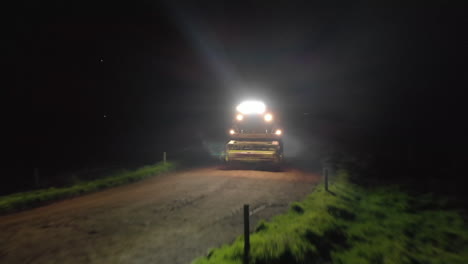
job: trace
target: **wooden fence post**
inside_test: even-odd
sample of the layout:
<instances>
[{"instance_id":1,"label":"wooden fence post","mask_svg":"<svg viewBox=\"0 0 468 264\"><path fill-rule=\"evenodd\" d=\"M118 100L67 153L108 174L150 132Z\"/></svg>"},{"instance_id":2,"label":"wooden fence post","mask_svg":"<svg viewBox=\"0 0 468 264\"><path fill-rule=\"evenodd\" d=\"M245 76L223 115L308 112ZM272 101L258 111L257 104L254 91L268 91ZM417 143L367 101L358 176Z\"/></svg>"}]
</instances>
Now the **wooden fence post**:
<instances>
[{"instance_id":1,"label":"wooden fence post","mask_svg":"<svg viewBox=\"0 0 468 264\"><path fill-rule=\"evenodd\" d=\"M328 191L328 168L325 168L325 176L324 174L325 180L325 190Z\"/></svg>"},{"instance_id":2,"label":"wooden fence post","mask_svg":"<svg viewBox=\"0 0 468 264\"><path fill-rule=\"evenodd\" d=\"M244 264L248 264L249 262L250 241L249 222L249 206L250 205L246 204L244 206Z\"/></svg>"}]
</instances>

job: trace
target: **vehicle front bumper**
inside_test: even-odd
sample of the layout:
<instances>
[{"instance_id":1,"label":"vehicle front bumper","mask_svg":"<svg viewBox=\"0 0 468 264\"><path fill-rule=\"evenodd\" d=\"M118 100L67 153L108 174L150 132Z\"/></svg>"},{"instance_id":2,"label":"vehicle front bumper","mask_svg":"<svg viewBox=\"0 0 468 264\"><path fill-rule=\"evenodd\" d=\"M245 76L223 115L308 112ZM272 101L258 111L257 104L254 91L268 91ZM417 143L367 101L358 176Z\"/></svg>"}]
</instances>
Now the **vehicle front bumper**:
<instances>
[{"instance_id":1,"label":"vehicle front bumper","mask_svg":"<svg viewBox=\"0 0 468 264\"><path fill-rule=\"evenodd\" d=\"M280 161L279 157L275 155L250 155L246 154L248 155L228 155L226 161L231 162L253 163L261 162L270 163L279 163Z\"/></svg>"}]
</instances>

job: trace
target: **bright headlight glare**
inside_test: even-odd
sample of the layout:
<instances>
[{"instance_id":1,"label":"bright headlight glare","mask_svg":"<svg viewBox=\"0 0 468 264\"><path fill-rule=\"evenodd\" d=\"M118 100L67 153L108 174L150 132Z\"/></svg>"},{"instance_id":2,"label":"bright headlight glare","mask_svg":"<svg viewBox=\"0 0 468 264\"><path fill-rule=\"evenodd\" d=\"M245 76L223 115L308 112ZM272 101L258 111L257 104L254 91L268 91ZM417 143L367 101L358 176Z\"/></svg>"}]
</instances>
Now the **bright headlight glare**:
<instances>
[{"instance_id":1,"label":"bright headlight glare","mask_svg":"<svg viewBox=\"0 0 468 264\"><path fill-rule=\"evenodd\" d=\"M264 116L264 120L268 122L272 121L273 117L271 114L267 114Z\"/></svg>"},{"instance_id":2,"label":"bright headlight glare","mask_svg":"<svg viewBox=\"0 0 468 264\"><path fill-rule=\"evenodd\" d=\"M278 129L278 130L275 131L276 136L277 135L281 135L282 133L282 131Z\"/></svg>"},{"instance_id":3,"label":"bright headlight glare","mask_svg":"<svg viewBox=\"0 0 468 264\"><path fill-rule=\"evenodd\" d=\"M229 132L231 135L235 134L235 132L232 128Z\"/></svg>"},{"instance_id":4,"label":"bright headlight glare","mask_svg":"<svg viewBox=\"0 0 468 264\"><path fill-rule=\"evenodd\" d=\"M263 102L259 101L245 101L243 102L237 106L236 110L243 114L261 114L265 112L266 108L265 104Z\"/></svg>"},{"instance_id":5,"label":"bright headlight glare","mask_svg":"<svg viewBox=\"0 0 468 264\"><path fill-rule=\"evenodd\" d=\"M238 121L242 121L244 117L242 114L238 114L236 117L236 118Z\"/></svg>"}]
</instances>

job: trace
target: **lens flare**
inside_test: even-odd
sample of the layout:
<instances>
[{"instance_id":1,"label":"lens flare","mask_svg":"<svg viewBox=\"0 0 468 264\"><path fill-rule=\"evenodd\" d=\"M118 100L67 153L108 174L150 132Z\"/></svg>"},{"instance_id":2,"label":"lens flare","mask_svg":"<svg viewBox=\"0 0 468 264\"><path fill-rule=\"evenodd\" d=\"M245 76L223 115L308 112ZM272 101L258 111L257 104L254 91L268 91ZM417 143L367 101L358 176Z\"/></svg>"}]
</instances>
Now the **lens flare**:
<instances>
[{"instance_id":1,"label":"lens flare","mask_svg":"<svg viewBox=\"0 0 468 264\"><path fill-rule=\"evenodd\" d=\"M241 114L238 114L236 117L236 118L238 121L242 121L244 118L245 117Z\"/></svg>"},{"instance_id":2,"label":"lens flare","mask_svg":"<svg viewBox=\"0 0 468 264\"><path fill-rule=\"evenodd\" d=\"M237 106L236 110L241 113L244 114L262 114L265 112L266 108L265 104L263 102L259 101L245 101L243 102Z\"/></svg>"},{"instance_id":3,"label":"lens flare","mask_svg":"<svg viewBox=\"0 0 468 264\"><path fill-rule=\"evenodd\" d=\"M264 120L267 122L271 122L273 120L273 116L271 114L267 114L264 116Z\"/></svg>"}]
</instances>

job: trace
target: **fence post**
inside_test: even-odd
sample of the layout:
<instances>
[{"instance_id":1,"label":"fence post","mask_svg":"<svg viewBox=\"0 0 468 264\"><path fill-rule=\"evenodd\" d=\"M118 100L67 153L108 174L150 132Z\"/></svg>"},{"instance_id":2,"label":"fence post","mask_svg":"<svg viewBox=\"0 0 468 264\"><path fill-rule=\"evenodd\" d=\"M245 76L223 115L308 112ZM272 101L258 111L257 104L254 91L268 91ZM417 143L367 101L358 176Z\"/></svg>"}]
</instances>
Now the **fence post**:
<instances>
[{"instance_id":1,"label":"fence post","mask_svg":"<svg viewBox=\"0 0 468 264\"><path fill-rule=\"evenodd\" d=\"M166 164L166 152L163 152L163 163Z\"/></svg>"},{"instance_id":2,"label":"fence post","mask_svg":"<svg viewBox=\"0 0 468 264\"><path fill-rule=\"evenodd\" d=\"M248 204L244 204L244 264L248 264L249 262L250 240L249 223L249 206Z\"/></svg>"},{"instance_id":3,"label":"fence post","mask_svg":"<svg viewBox=\"0 0 468 264\"><path fill-rule=\"evenodd\" d=\"M325 190L328 191L328 169L326 166L324 169L324 176L325 186Z\"/></svg>"}]
</instances>

